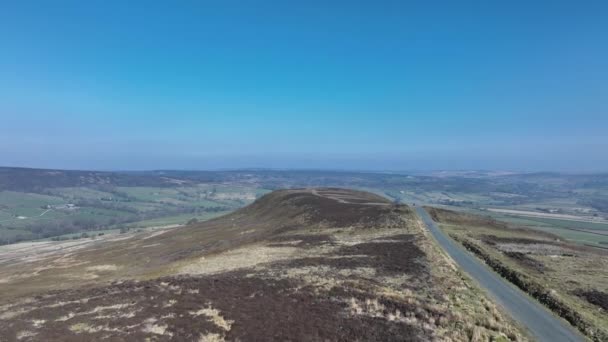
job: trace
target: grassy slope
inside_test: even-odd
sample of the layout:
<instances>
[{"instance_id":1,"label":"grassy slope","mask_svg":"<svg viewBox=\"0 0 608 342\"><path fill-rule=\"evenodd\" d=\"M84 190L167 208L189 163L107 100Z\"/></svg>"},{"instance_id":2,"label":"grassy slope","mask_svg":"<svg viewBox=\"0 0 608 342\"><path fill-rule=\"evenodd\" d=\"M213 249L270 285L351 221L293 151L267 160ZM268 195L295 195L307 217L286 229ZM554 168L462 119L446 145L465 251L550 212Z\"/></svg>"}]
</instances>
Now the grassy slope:
<instances>
[{"instance_id":1,"label":"grassy slope","mask_svg":"<svg viewBox=\"0 0 608 342\"><path fill-rule=\"evenodd\" d=\"M0 298L4 301L61 287L73 289L39 297L31 302L17 302L13 308L0 308L0 314L9 324L0 323L0 331L8 337L20 333L52 334L75 340L100 338L104 334L119 336L123 330L104 328L128 325L130 336L150 337L151 324L155 323L157 334L167 336L166 329L176 338L190 340L197 339L188 333L210 332L231 340L257 333L270 332L262 340L280 336L285 339L300 340L318 332L331 341L340 338L395 341L431 339L465 341L472 339L506 341L523 339L522 335L502 313L452 265L436 246L408 207L390 205L381 197L359 192L332 190L319 191L320 195L305 191L294 190L271 193L249 206L224 217L159 234L142 234L120 241L108 242L17 265L0 267L0 278L5 280ZM223 328L195 325L205 321L204 314L190 322L189 317L202 307L209 315L222 316ZM374 205L343 203L332 198L356 200ZM32 327L31 321L35 316L46 321ZM90 312L102 311L110 315L90 316ZM258 315L260 307L267 309L268 315ZM106 282L119 279L123 281L112 285Z\"/></svg>"},{"instance_id":2,"label":"grassy slope","mask_svg":"<svg viewBox=\"0 0 608 342\"><path fill-rule=\"evenodd\" d=\"M608 285L604 279L608 279L608 270L604 266L608 261L608 253L595 248L560 242L557 235L551 234L556 231L550 229L550 233L504 223L493 218L439 209L431 208L430 212L445 231L461 240L468 240L481 247L484 251L504 265L521 273L530 281L545 287L547 291L578 313L595 329L603 329L604 334L608 334L608 318L602 310L575 294L576 291L594 289L608 294ZM517 251L524 254L517 258L507 255L504 250ZM537 242L531 245L526 239Z\"/></svg>"}]
</instances>

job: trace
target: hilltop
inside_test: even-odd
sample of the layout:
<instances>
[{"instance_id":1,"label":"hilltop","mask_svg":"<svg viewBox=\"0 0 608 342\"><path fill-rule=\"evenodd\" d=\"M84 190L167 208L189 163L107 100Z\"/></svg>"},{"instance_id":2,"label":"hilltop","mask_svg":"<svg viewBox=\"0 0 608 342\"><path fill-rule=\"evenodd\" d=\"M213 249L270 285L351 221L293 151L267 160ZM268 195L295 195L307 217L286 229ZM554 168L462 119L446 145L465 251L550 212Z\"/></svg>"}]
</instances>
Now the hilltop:
<instances>
[{"instance_id":1,"label":"hilltop","mask_svg":"<svg viewBox=\"0 0 608 342\"><path fill-rule=\"evenodd\" d=\"M411 207L394 204L382 197L366 192L333 188L280 190L265 195L250 205L223 217L170 230L131 235L83 245L60 243L36 255L25 255L16 249L0 258L0 279L3 289L0 300L0 334L10 341L47 340L75 341L104 339L114 341L154 339L159 341L284 340L412 340L449 339L461 341L477 338L525 339L516 327L460 273L432 242Z\"/></svg>"}]
</instances>

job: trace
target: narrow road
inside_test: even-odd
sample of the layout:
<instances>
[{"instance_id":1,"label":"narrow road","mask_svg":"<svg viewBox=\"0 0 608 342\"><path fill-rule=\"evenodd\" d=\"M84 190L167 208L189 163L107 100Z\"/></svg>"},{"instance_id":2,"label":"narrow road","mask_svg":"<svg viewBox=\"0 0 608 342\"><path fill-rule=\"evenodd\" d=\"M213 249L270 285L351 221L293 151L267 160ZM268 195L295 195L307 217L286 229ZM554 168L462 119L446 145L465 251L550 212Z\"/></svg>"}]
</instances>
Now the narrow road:
<instances>
[{"instance_id":1,"label":"narrow road","mask_svg":"<svg viewBox=\"0 0 608 342\"><path fill-rule=\"evenodd\" d=\"M586 339L566 322L555 316L540 304L512 285L491 270L477 258L466 251L439 229L428 213L421 207L416 206L416 211L438 243L446 252L460 267L464 271L484 288L514 319L527 328L535 339L542 342L583 341Z\"/></svg>"}]
</instances>

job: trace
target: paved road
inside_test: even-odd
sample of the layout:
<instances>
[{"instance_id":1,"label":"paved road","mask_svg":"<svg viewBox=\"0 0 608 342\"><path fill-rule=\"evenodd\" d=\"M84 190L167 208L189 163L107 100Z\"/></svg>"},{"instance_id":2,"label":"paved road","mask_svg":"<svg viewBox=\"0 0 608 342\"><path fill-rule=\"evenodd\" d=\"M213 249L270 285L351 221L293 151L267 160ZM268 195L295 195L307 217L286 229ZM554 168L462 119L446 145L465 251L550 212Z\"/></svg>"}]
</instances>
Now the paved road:
<instances>
[{"instance_id":1,"label":"paved road","mask_svg":"<svg viewBox=\"0 0 608 342\"><path fill-rule=\"evenodd\" d=\"M439 229L428 213L422 207L416 207L416 211L440 245L459 266L474 279L501 305L505 308L512 317L528 329L535 339L542 342L581 341L586 340L566 322L554 316L539 303L535 301L500 277L474 256L464 250Z\"/></svg>"}]
</instances>

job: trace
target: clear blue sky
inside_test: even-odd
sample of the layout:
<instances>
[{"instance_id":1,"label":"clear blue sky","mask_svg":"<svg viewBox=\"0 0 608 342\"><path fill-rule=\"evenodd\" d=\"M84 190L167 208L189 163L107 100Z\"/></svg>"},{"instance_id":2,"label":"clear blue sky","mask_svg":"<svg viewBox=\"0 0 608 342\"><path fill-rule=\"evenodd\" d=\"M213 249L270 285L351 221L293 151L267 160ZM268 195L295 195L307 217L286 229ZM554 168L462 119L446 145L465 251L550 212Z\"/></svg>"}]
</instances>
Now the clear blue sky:
<instances>
[{"instance_id":1,"label":"clear blue sky","mask_svg":"<svg viewBox=\"0 0 608 342\"><path fill-rule=\"evenodd\" d=\"M594 1L247 1L1 1L0 5L0 165L100 169L205 169L246 167L371 169L489 169L588 171L608 170L608 1Z\"/></svg>"}]
</instances>

